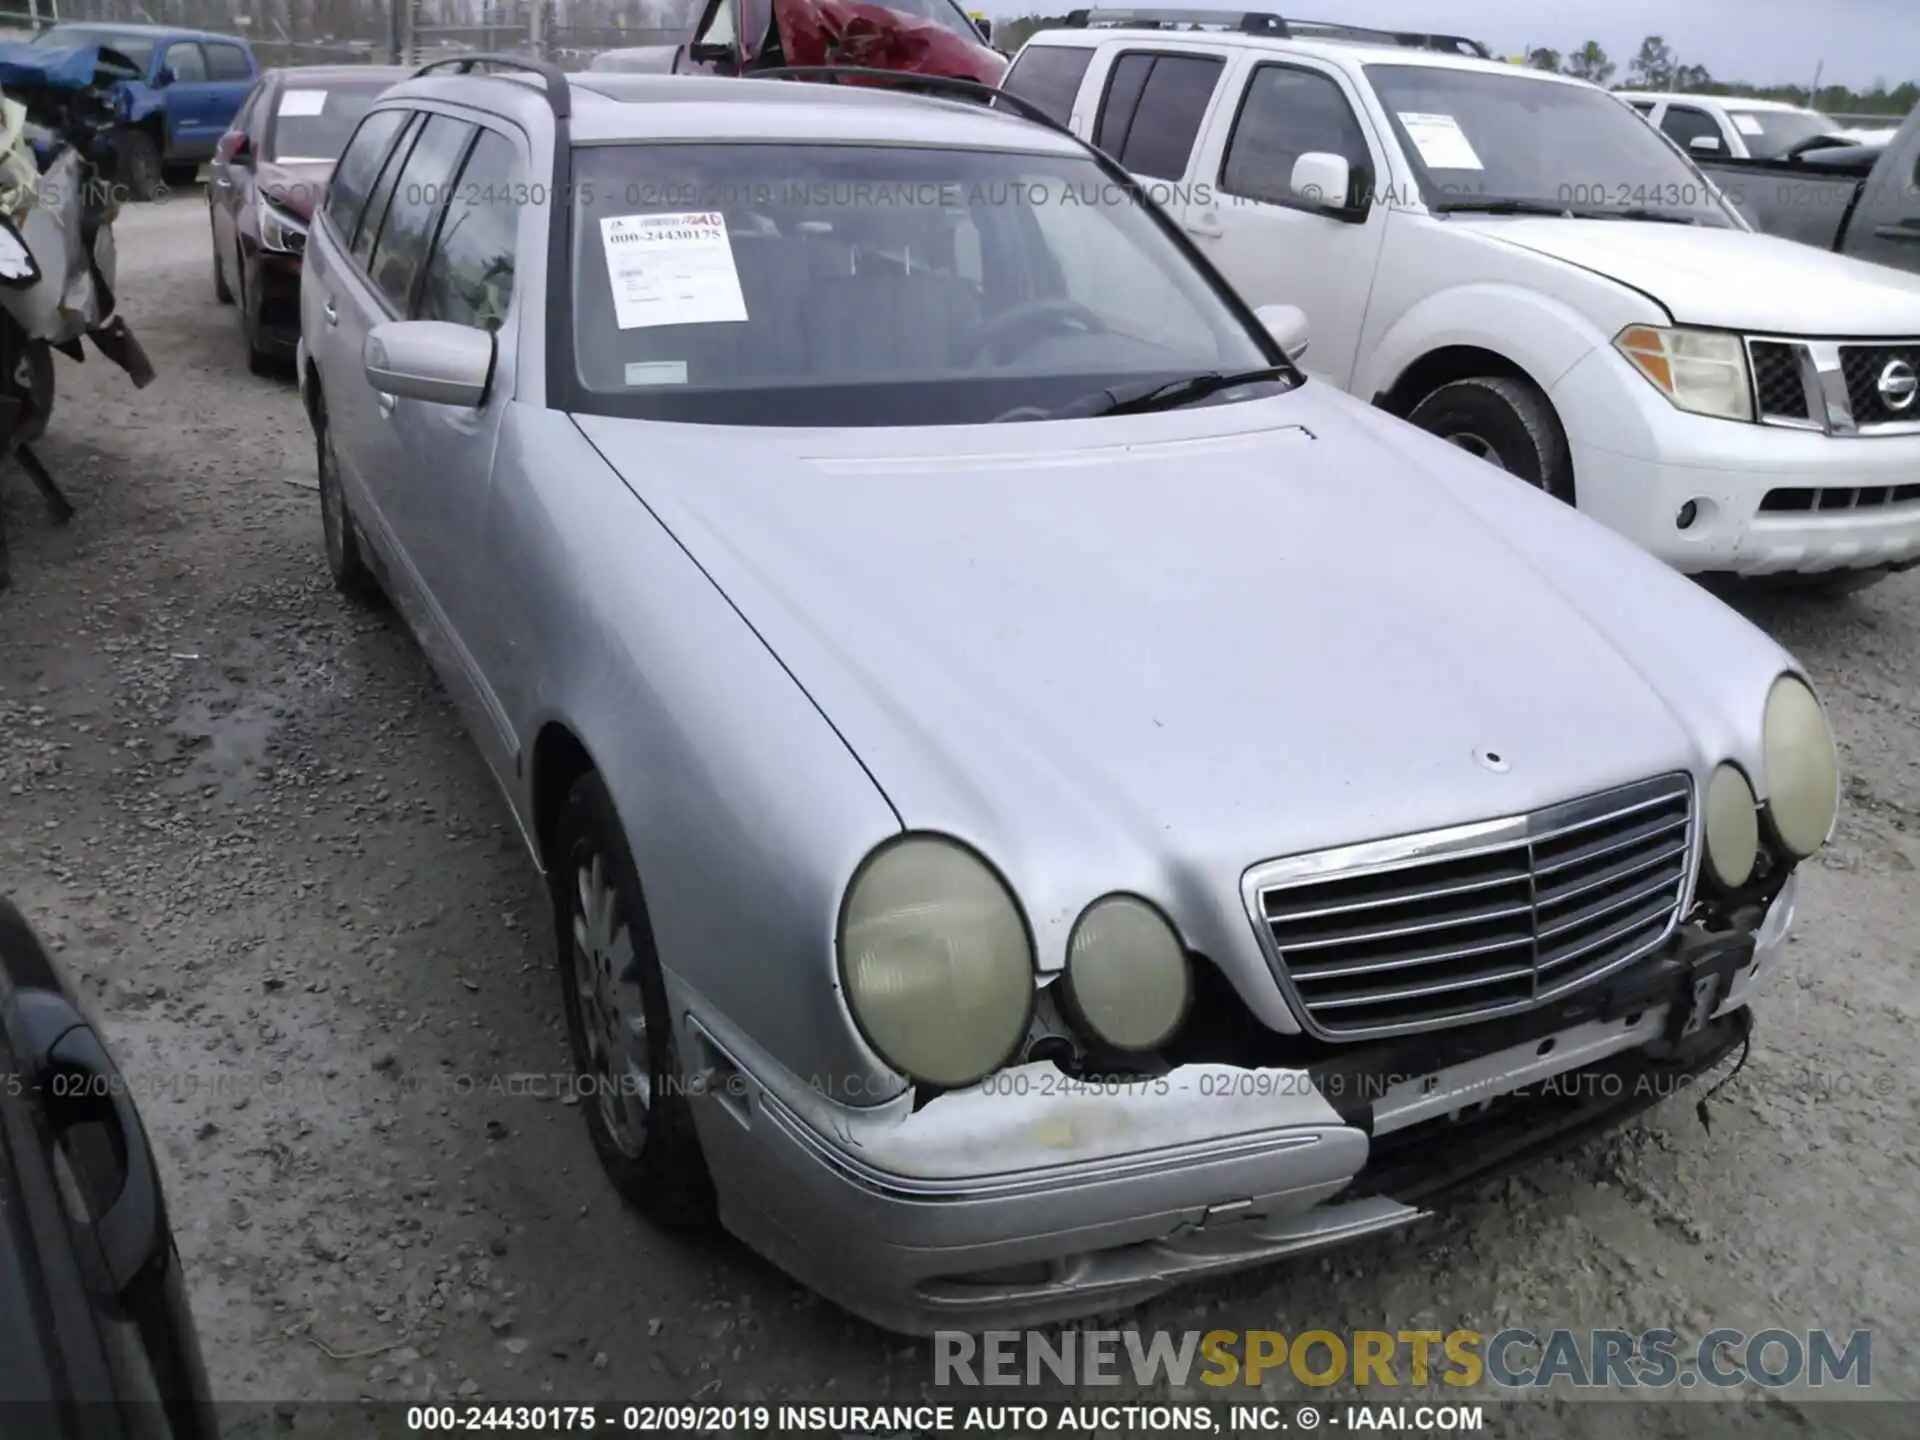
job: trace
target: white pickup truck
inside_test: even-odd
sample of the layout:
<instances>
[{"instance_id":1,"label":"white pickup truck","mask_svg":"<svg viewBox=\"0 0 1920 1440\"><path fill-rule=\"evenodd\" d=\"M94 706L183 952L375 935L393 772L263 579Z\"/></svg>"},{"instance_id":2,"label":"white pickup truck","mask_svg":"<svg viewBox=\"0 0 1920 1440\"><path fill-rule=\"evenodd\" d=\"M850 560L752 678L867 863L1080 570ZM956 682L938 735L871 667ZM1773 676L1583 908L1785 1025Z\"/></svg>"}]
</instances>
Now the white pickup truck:
<instances>
[{"instance_id":1,"label":"white pickup truck","mask_svg":"<svg viewBox=\"0 0 1920 1440\"><path fill-rule=\"evenodd\" d=\"M1078 13L1024 45L1003 85L1111 154L1147 187L1251 305L1296 304L1309 321L1308 371L1447 438L1573 504L1687 573L1734 572L1842 593L1920 563L1920 278L1754 232L1678 148L1609 93L1584 82L1336 27L1259 14L1137 11Z\"/></svg>"}]
</instances>

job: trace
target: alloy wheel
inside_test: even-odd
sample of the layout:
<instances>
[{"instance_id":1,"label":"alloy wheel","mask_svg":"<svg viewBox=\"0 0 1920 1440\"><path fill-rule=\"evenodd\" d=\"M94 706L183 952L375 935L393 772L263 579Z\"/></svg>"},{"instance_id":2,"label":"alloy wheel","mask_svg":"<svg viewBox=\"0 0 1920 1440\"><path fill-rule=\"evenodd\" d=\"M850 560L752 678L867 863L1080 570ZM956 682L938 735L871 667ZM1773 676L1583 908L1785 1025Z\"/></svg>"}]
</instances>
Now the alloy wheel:
<instances>
[{"instance_id":1,"label":"alloy wheel","mask_svg":"<svg viewBox=\"0 0 1920 1440\"><path fill-rule=\"evenodd\" d=\"M636 976L633 940L602 856L592 852L576 866L572 912L572 979L592 1074L586 1077L609 1137L624 1155L638 1157L646 1141L651 1100L651 1048L641 993Z\"/></svg>"}]
</instances>

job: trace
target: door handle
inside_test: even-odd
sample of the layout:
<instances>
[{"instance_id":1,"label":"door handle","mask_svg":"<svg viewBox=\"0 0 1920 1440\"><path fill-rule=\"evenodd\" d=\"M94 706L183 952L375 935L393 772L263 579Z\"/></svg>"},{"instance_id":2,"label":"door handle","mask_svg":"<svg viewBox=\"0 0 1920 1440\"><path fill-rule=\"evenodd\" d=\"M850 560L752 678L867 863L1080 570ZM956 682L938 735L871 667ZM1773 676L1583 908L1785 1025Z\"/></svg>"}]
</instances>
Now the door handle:
<instances>
[{"instance_id":1,"label":"door handle","mask_svg":"<svg viewBox=\"0 0 1920 1440\"><path fill-rule=\"evenodd\" d=\"M1906 224L1889 224L1876 227L1874 233L1877 238L1912 243L1920 243L1920 227Z\"/></svg>"},{"instance_id":2,"label":"door handle","mask_svg":"<svg viewBox=\"0 0 1920 1440\"><path fill-rule=\"evenodd\" d=\"M323 315L328 326L336 326L338 322L338 314L335 302L330 299L325 302L323 309Z\"/></svg>"},{"instance_id":3,"label":"door handle","mask_svg":"<svg viewBox=\"0 0 1920 1440\"><path fill-rule=\"evenodd\" d=\"M1186 220L1184 227L1191 234L1204 238L1216 238L1222 235L1223 231L1216 215L1210 212Z\"/></svg>"},{"instance_id":4,"label":"door handle","mask_svg":"<svg viewBox=\"0 0 1920 1440\"><path fill-rule=\"evenodd\" d=\"M389 393L383 392L376 392L376 404L378 412L382 417L391 416L397 404L397 397Z\"/></svg>"}]
</instances>

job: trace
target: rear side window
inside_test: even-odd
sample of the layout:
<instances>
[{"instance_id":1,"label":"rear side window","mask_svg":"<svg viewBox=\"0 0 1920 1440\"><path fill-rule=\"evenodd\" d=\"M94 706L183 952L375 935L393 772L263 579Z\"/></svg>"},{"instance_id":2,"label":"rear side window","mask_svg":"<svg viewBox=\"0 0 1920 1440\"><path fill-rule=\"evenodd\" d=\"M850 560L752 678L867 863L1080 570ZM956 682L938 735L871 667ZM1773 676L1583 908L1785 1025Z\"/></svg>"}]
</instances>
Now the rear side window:
<instances>
[{"instance_id":1,"label":"rear side window","mask_svg":"<svg viewBox=\"0 0 1920 1440\"><path fill-rule=\"evenodd\" d=\"M1003 82L1002 90L1037 106L1062 126L1068 124L1080 85L1092 59L1093 51L1088 47L1030 46L1022 53Z\"/></svg>"},{"instance_id":2,"label":"rear side window","mask_svg":"<svg viewBox=\"0 0 1920 1440\"><path fill-rule=\"evenodd\" d=\"M408 112L396 109L374 112L360 125L344 151L329 181L325 209L326 216L338 235L350 244L359 217L389 149L408 116Z\"/></svg>"},{"instance_id":3,"label":"rear side window","mask_svg":"<svg viewBox=\"0 0 1920 1440\"><path fill-rule=\"evenodd\" d=\"M244 52L235 46L209 43L204 46L209 79L216 81L237 81L251 78L252 70Z\"/></svg>"},{"instance_id":4,"label":"rear side window","mask_svg":"<svg viewBox=\"0 0 1920 1440\"><path fill-rule=\"evenodd\" d=\"M1115 66L1096 131L1096 144L1133 174L1174 181L1184 176L1200 126L1224 66L1223 58L1212 56L1138 53L1121 56Z\"/></svg>"},{"instance_id":5,"label":"rear side window","mask_svg":"<svg viewBox=\"0 0 1920 1440\"><path fill-rule=\"evenodd\" d=\"M1293 167L1301 155L1314 152L1337 154L1347 160L1358 187L1366 186L1371 157L1358 121L1337 83L1326 74L1279 65L1262 65L1253 74L1229 139L1220 179L1221 189L1234 195L1295 208L1312 208L1314 202L1296 197L1292 190ZM1349 197L1326 196L1321 203L1351 202Z\"/></svg>"},{"instance_id":6,"label":"rear side window","mask_svg":"<svg viewBox=\"0 0 1920 1440\"><path fill-rule=\"evenodd\" d=\"M445 209L459 165L476 128L468 123L438 114L430 116L402 167L373 248L369 272L375 285L401 314L407 314L414 285L423 270L441 212Z\"/></svg>"}]
</instances>

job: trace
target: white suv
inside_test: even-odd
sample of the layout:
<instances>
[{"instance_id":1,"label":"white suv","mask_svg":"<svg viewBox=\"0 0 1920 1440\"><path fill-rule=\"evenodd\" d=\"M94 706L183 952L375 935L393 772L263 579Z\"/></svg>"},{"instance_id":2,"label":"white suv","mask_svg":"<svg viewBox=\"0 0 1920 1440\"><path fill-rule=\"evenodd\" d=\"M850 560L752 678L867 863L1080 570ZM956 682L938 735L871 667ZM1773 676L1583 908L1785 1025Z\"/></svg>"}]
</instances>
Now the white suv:
<instances>
[{"instance_id":1,"label":"white suv","mask_svg":"<svg viewBox=\"0 0 1920 1440\"><path fill-rule=\"evenodd\" d=\"M1755 233L1679 149L1601 88L1499 62L1352 38L1309 38L1276 16L1174 12L1152 29L1132 10L1126 28L1102 28L1100 11L1034 36L1019 54L1003 88L1045 109L1142 179L1251 304L1295 303L1311 322L1307 370L1482 455L1617 529L1682 571L1768 574L1844 591L1920 561L1920 278Z\"/></svg>"}]
</instances>

